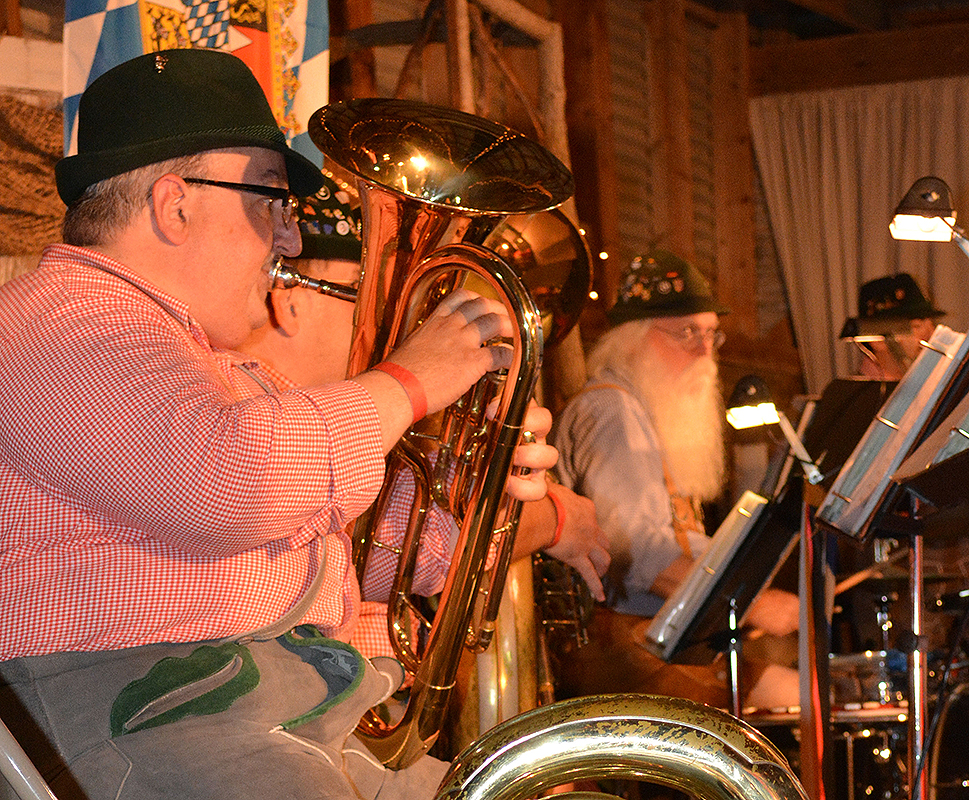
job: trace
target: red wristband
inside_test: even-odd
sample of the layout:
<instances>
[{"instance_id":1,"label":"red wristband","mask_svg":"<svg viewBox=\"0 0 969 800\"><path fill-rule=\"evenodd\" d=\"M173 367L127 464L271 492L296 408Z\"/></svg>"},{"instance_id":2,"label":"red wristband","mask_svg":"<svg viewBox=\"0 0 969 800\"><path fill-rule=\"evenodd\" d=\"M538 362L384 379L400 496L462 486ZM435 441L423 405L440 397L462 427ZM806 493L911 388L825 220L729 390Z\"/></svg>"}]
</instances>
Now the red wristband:
<instances>
[{"instance_id":1,"label":"red wristband","mask_svg":"<svg viewBox=\"0 0 969 800\"><path fill-rule=\"evenodd\" d=\"M555 509L557 522L552 541L545 549L553 547L559 543L563 530L566 517L566 513L563 505L560 499L553 493L549 491L547 494L551 500Z\"/></svg>"},{"instance_id":2,"label":"red wristband","mask_svg":"<svg viewBox=\"0 0 969 800\"><path fill-rule=\"evenodd\" d=\"M381 371L391 376L399 383L406 393L411 404L414 423L427 415L427 401L423 386L418 378L405 368L393 362L380 362L372 368Z\"/></svg>"}]
</instances>

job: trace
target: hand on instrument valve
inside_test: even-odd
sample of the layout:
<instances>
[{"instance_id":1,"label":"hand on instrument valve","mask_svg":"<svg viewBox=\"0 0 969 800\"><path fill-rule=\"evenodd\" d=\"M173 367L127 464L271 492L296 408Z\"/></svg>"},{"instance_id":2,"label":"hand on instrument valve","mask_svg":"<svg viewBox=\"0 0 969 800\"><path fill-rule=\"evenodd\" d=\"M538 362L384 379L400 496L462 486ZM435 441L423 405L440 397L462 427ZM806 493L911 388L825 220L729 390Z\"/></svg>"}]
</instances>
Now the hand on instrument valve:
<instances>
[{"instance_id":1,"label":"hand on instrument valve","mask_svg":"<svg viewBox=\"0 0 969 800\"><path fill-rule=\"evenodd\" d=\"M513 461L517 467L528 467L527 475L509 476L505 489L511 497L524 501L513 557L520 559L539 549L576 569L585 581L596 600L605 600L600 576L605 573L610 560L606 535L597 522L593 503L562 486L548 481L545 471L555 466L558 456L557 450L544 442L552 423L551 412L532 401L523 422L523 430L529 432L536 441L519 444ZM496 400L488 409L489 417L495 413Z\"/></svg>"},{"instance_id":2,"label":"hand on instrument valve","mask_svg":"<svg viewBox=\"0 0 969 800\"><path fill-rule=\"evenodd\" d=\"M522 474L511 474L507 480L505 488L510 497L526 502L542 500L546 495L547 484L545 471L554 467L558 458L557 450L546 442L546 437L551 427L552 419L550 412L532 400L528 408L522 424L522 439L516 448L513 461L514 465ZM487 415L492 419L497 409L497 398L488 406Z\"/></svg>"},{"instance_id":3,"label":"hand on instrument valve","mask_svg":"<svg viewBox=\"0 0 969 800\"><path fill-rule=\"evenodd\" d=\"M426 415L439 411L458 399L488 371L510 367L514 353L505 344L485 345L492 339L511 336L513 332L511 321L503 305L497 301L484 298L466 289L459 289L446 296L427 319L402 342L384 362L353 378L371 394L378 411L383 433L384 452L388 452L411 424Z\"/></svg>"},{"instance_id":4,"label":"hand on instrument valve","mask_svg":"<svg viewBox=\"0 0 969 800\"><path fill-rule=\"evenodd\" d=\"M466 289L458 289L444 298L434 311L387 359L410 371L421 382L426 396L428 413L439 411L459 398L487 372L511 366L513 354L510 348L501 345L485 346L494 337L510 337L513 333L511 320L501 302L482 297Z\"/></svg>"}]
</instances>

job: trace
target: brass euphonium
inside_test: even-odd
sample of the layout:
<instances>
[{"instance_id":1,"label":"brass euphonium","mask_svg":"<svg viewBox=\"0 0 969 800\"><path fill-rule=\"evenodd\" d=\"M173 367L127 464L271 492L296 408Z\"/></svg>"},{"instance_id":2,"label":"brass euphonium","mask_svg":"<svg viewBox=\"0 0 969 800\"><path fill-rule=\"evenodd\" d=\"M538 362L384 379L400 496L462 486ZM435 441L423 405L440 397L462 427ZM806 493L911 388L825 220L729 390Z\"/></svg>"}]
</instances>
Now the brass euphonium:
<instances>
[{"instance_id":1,"label":"brass euphonium","mask_svg":"<svg viewBox=\"0 0 969 800\"><path fill-rule=\"evenodd\" d=\"M568 169L540 145L503 126L458 111L409 101L366 99L328 105L313 114L308 127L311 139L327 158L356 176L361 202L363 237L362 274L347 374L358 374L384 359L446 293L463 284L502 299L515 324L513 365L501 381L490 373L445 412L434 435L413 428L388 456L387 479L376 503L354 526L354 559L361 582L375 538L385 499L401 470L412 470L417 490L389 606L389 631L398 657L414 678L403 719L392 725L372 713L365 717L357 733L389 768L407 767L430 748L440 732L463 646L486 648L501 595L504 567L510 558L519 508L503 495L524 416L539 374L543 344L542 316L519 274L481 242L510 214L531 214L553 208L572 196L574 182ZM431 624L417 613L410 595L422 519L432 497L460 526L460 535L438 608ZM486 580L485 566L496 531L501 533L495 565ZM485 406L498 396L494 420L485 419ZM412 629L415 618L425 633L415 643Z\"/></svg>"}]
</instances>

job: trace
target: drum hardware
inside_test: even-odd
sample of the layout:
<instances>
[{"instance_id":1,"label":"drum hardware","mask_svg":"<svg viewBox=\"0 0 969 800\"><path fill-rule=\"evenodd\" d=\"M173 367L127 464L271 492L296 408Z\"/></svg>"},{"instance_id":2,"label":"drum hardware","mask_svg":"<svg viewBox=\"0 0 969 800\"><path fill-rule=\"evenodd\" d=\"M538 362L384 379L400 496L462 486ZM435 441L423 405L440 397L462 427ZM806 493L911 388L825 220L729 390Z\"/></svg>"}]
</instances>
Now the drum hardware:
<instances>
[{"instance_id":1,"label":"drum hardware","mask_svg":"<svg viewBox=\"0 0 969 800\"><path fill-rule=\"evenodd\" d=\"M941 759L941 744L937 736L939 727L948 711L950 694L949 679L952 671L958 662L956 656L969 629L969 605L967 605L950 643L949 655L946 659L940 678L935 711L926 730L921 752L922 756L918 761L913 786L924 784L931 793L926 795L927 800L936 800L938 787L938 766ZM962 778L954 783L964 787L969 787L969 769L964 769ZM931 753L932 770L930 774L925 772L925 753ZM952 695L961 694L962 686L956 688ZM947 780L952 784L951 775ZM922 778L923 773L927 778Z\"/></svg>"},{"instance_id":2,"label":"drum hardware","mask_svg":"<svg viewBox=\"0 0 969 800\"><path fill-rule=\"evenodd\" d=\"M969 790L969 761L965 753L964 731L969 713L969 685L961 684L955 688L937 708L938 726L930 747L929 771L929 800L959 800L966 797Z\"/></svg>"},{"instance_id":3,"label":"drum hardware","mask_svg":"<svg viewBox=\"0 0 969 800\"><path fill-rule=\"evenodd\" d=\"M945 612L964 611L969 605L969 588L955 592L947 593L935 597L932 603L933 609Z\"/></svg>"},{"instance_id":4,"label":"drum hardware","mask_svg":"<svg viewBox=\"0 0 969 800\"><path fill-rule=\"evenodd\" d=\"M859 730L847 729L841 732L841 739L845 747L846 786L847 790L846 800L862 800L855 795L860 794L865 798L877 798L881 800L894 800L904 788L905 766L904 760L898 754L901 734L898 730L864 727ZM867 773L859 773L858 756L868 756L874 775ZM856 745L860 745L859 752L856 753Z\"/></svg>"},{"instance_id":5,"label":"drum hardware","mask_svg":"<svg viewBox=\"0 0 969 800\"><path fill-rule=\"evenodd\" d=\"M833 800L899 800L904 794L906 776L905 743L907 717L904 701L900 706L888 708L874 708L853 710L835 709L830 717L833 730L832 748L827 757L837 777L828 796ZM744 720L760 731L780 749L795 770L803 772L800 760L800 749L803 735L799 725L799 707L794 707L781 711L748 710Z\"/></svg>"},{"instance_id":6,"label":"drum hardware","mask_svg":"<svg viewBox=\"0 0 969 800\"><path fill-rule=\"evenodd\" d=\"M872 566L854 573L838 581L835 586L835 597L871 578L881 575L886 567L908 556L907 550L900 549L888 554L885 558L877 560Z\"/></svg>"}]
</instances>

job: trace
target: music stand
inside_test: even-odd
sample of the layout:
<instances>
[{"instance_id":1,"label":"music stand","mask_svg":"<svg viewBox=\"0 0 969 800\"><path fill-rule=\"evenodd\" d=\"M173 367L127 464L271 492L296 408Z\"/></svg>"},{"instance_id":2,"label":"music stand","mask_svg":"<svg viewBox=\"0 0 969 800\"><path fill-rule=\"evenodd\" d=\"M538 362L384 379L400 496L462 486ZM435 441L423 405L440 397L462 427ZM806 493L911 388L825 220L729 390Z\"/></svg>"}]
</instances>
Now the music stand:
<instances>
[{"instance_id":1,"label":"music stand","mask_svg":"<svg viewBox=\"0 0 969 800\"><path fill-rule=\"evenodd\" d=\"M828 528L863 541L878 528L878 523L892 507L897 492L890 479L905 459L924 439L965 393L967 374L966 364L969 353L969 338L940 324L873 420L834 481L815 514L815 520Z\"/></svg>"},{"instance_id":2,"label":"music stand","mask_svg":"<svg viewBox=\"0 0 969 800\"><path fill-rule=\"evenodd\" d=\"M924 794L926 783L921 769L926 716L927 654L921 640L924 611L922 576L922 542L920 527L911 514L899 513L900 485L892 479L906 459L924 442L964 396L968 377L969 337L940 324L871 423L815 513L815 520L825 527L863 541L877 531L892 537L906 535L910 544L910 591L913 637L918 644L909 655L909 775L921 775L921 781L913 787L913 795Z\"/></svg>"},{"instance_id":3,"label":"music stand","mask_svg":"<svg viewBox=\"0 0 969 800\"><path fill-rule=\"evenodd\" d=\"M969 466L969 439L965 433L969 415L969 397L965 397L936 429L906 460L892 477L892 481L917 501L931 506L928 517L917 516L918 529L912 534L913 554L910 565L910 588L913 622L913 634L919 645L912 654L910 733L909 767L917 793L926 791L925 757L930 743L928 739L931 729L928 725L928 659L921 641L922 616L924 612L924 589L921 578L923 533L932 530L929 521L955 508L964 530L969 492L965 483L966 470ZM945 522L951 526L954 521L951 515ZM941 695L937 713L941 711Z\"/></svg>"},{"instance_id":4,"label":"music stand","mask_svg":"<svg viewBox=\"0 0 969 800\"><path fill-rule=\"evenodd\" d=\"M800 472L774 463L761 489L772 499L747 491L717 530L705 557L698 561L657 614L646 632L646 647L656 656L671 663L708 664L722 652L737 646L738 627L761 590L771 582L796 544L801 528L802 485ZM862 379L835 379L825 389L820 398L809 399L796 429L806 448L828 472L836 473L896 384ZM739 691L737 674L729 675L735 708Z\"/></svg>"},{"instance_id":5,"label":"music stand","mask_svg":"<svg viewBox=\"0 0 969 800\"><path fill-rule=\"evenodd\" d=\"M649 651L666 662L698 665L709 664L721 653L728 652L728 680L734 716L741 717L740 662L740 628L751 605L758 595L773 579L796 543L796 529L790 521L782 522L784 515L797 509L793 494L788 502L770 501L753 492L746 491L717 530L706 553L695 562L687 576L663 605L647 629L644 644Z\"/></svg>"},{"instance_id":6,"label":"music stand","mask_svg":"<svg viewBox=\"0 0 969 800\"><path fill-rule=\"evenodd\" d=\"M969 492L966 487L964 477L969 466L969 394L956 405L954 409L935 429L902 463L892 477L892 481L900 485L921 501L941 510L969 500Z\"/></svg>"},{"instance_id":7,"label":"music stand","mask_svg":"<svg viewBox=\"0 0 969 800\"><path fill-rule=\"evenodd\" d=\"M789 530L779 531L775 515L778 505L753 492L746 491L714 534L707 552L699 559L653 619L646 633L646 648L666 662L697 665L708 664L729 647L733 634L730 623L731 615L740 625L755 597L772 579L794 544L794 533Z\"/></svg>"}]
</instances>

